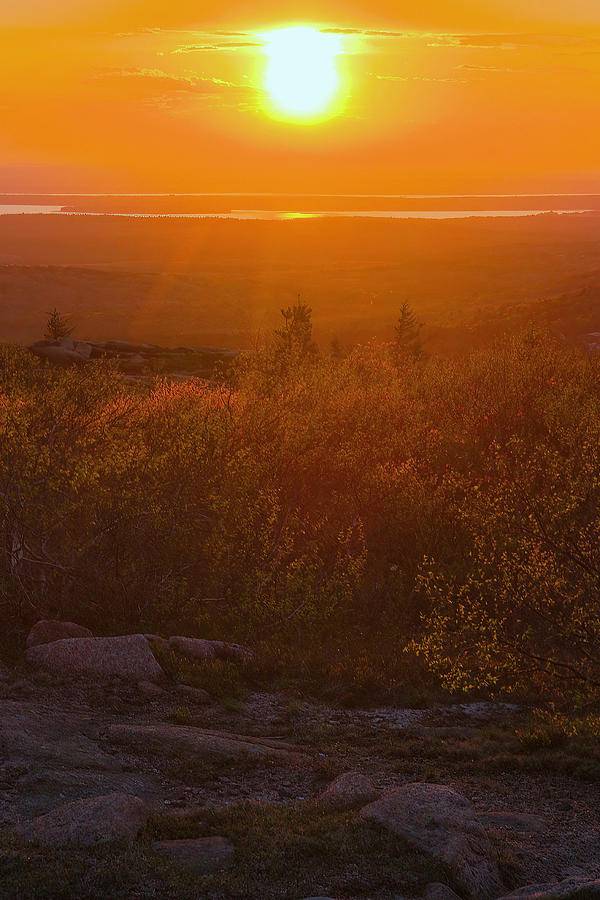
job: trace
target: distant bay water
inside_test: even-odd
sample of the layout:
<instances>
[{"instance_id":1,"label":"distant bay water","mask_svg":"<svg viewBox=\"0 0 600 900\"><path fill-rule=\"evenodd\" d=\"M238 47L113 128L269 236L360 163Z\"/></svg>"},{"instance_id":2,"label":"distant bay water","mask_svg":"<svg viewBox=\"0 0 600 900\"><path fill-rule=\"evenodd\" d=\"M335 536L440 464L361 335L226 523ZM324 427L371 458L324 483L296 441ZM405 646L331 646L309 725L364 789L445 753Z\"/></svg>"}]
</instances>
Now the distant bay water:
<instances>
[{"instance_id":1,"label":"distant bay water","mask_svg":"<svg viewBox=\"0 0 600 900\"><path fill-rule=\"evenodd\" d=\"M154 218L214 218L265 221L284 221L321 217L345 218L352 217L386 219L460 219L472 217L522 217L554 213L565 214L600 213L600 194L490 195L453 196L448 195L323 195L245 194L206 194L36 195L0 194L0 215L101 215Z\"/></svg>"}]
</instances>

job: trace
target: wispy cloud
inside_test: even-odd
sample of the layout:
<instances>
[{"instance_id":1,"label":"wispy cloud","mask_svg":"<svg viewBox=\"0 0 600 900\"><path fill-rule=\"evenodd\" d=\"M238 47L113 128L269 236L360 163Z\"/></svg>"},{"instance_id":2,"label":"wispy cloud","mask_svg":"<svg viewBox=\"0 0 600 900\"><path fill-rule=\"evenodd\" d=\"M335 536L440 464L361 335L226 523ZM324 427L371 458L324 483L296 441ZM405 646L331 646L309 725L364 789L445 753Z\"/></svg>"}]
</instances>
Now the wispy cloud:
<instances>
[{"instance_id":1,"label":"wispy cloud","mask_svg":"<svg viewBox=\"0 0 600 900\"><path fill-rule=\"evenodd\" d=\"M523 73L528 70L521 68L516 68L505 66L481 65L462 64L457 67L460 70L479 72L510 73Z\"/></svg>"},{"instance_id":2,"label":"wispy cloud","mask_svg":"<svg viewBox=\"0 0 600 900\"><path fill-rule=\"evenodd\" d=\"M433 34L426 35L428 46L433 47L460 47L480 49L504 49L513 50L521 47L552 48L579 47L583 45L588 45L600 46L600 39L581 35L510 33L482 34Z\"/></svg>"},{"instance_id":3,"label":"wispy cloud","mask_svg":"<svg viewBox=\"0 0 600 900\"><path fill-rule=\"evenodd\" d=\"M422 82L449 84L467 84L468 82L463 79L459 79L454 77L439 77L416 74L412 75L395 75L373 74L374 78L379 81L396 82L404 83L417 81Z\"/></svg>"},{"instance_id":4,"label":"wispy cloud","mask_svg":"<svg viewBox=\"0 0 600 900\"><path fill-rule=\"evenodd\" d=\"M189 108L190 103L201 101L204 108L226 108L247 111L255 110L265 92L243 76L243 80L236 82L211 76L196 74L172 74L156 68L139 68L106 69L97 71L93 77L104 78L134 80L139 83L141 91L138 102L148 107L174 111L183 111Z\"/></svg>"},{"instance_id":5,"label":"wispy cloud","mask_svg":"<svg viewBox=\"0 0 600 900\"><path fill-rule=\"evenodd\" d=\"M207 92L219 87L239 87L235 83L213 77L194 74L177 74L169 73L157 68L130 67L99 70L94 75L98 78L113 78L136 79L154 87L169 88L179 91Z\"/></svg>"},{"instance_id":6,"label":"wispy cloud","mask_svg":"<svg viewBox=\"0 0 600 900\"><path fill-rule=\"evenodd\" d=\"M120 38L129 38L142 37L146 35L155 35L170 39L187 38L187 42L167 52L174 54L181 54L211 52L228 52L261 47L265 44L256 34L250 31L229 31L223 30L205 31L197 29L178 29L144 28L135 31L119 33L113 36Z\"/></svg>"},{"instance_id":7,"label":"wispy cloud","mask_svg":"<svg viewBox=\"0 0 600 900\"><path fill-rule=\"evenodd\" d=\"M190 44L179 47L173 50L171 54L185 54L203 52L234 51L239 49L260 47L264 46L264 42L256 41L228 41L224 42L200 44Z\"/></svg>"},{"instance_id":8,"label":"wispy cloud","mask_svg":"<svg viewBox=\"0 0 600 900\"><path fill-rule=\"evenodd\" d=\"M331 27L319 29L322 33L335 34L341 35L389 38L405 38L413 36L410 32L405 32L378 30L363 28L346 28Z\"/></svg>"}]
</instances>

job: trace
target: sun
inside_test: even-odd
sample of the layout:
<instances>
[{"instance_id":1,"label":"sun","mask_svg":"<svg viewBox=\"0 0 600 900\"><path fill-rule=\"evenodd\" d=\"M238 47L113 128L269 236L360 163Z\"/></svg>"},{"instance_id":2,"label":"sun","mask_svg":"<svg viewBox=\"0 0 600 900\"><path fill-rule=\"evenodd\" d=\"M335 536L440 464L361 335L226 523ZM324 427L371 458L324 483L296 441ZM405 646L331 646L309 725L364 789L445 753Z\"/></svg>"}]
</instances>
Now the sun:
<instances>
[{"instance_id":1,"label":"sun","mask_svg":"<svg viewBox=\"0 0 600 900\"><path fill-rule=\"evenodd\" d=\"M295 119L312 119L330 110L339 88L339 76L335 59L341 53L341 39L339 35L323 32L310 26L292 26L265 33L261 36L265 42L264 49L268 59L265 77L265 87L275 111Z\"/></svg>"}]
</instances>

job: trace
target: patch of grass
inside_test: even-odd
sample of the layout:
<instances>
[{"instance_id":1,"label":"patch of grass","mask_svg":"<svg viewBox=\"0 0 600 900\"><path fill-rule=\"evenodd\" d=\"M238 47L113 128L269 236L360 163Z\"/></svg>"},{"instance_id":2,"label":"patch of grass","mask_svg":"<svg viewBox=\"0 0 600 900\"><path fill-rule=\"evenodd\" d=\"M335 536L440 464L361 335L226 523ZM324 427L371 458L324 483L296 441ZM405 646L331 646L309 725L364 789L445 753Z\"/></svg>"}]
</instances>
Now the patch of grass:
<instances>
[{"instance_id":1,"label":"patch of grass","mask_svg":"<svg viewBox=\"0 0 600 900\"><path fill-rule=\"evenodd\" d=\"M221 809L207 810L187 818L162 816L152 823L150 833L156 838L180 838L219 834L229 839L237 849L233 872L222 877L231 897L259 897L304 896L320 894L392 897L403 891L418 892L427 881L443 879L439 869L408 849L400 840L357 818L356 814L331 811L314 802L303 802L288 806L245 803Z\"/></svg>"},{"instance_id":2,"label":"patch of grass","mask_svg":"<svg viewBox=\"0 0 600 900\"><path fill-rule=\"evenodd\" d=\"M241 711L243 708L243 701L236 697L223 697L220 701L222 707L227 711L236 713Z\"/></svg>"},{"instance_id":3,"label":"patch of grass","mask_svg":"<svg viewBox=\"0 0 600 900\"><path fill-rule=\"evenodd\" d=\"M363 720L358 723L339 724L324 722L306 722L294 717L285 725L288 739L302 746L315 748L337 764L342 760L353 766L352 758L358 751L361 756L384 761L389 770L430 781L443 779L444 775L471 774L484 777L490 773L515 772L552 772L570 775L583 780L596 780L600 778L600 748L598 718L595 714L562 716L535 711L531 713L518 713L495 724L476 727L424 727L394 730Z\"/></svg>"},{"instance_id":4,"label":"patch of grass","mask_svg":"<svg viewBox=\"0 0 600 900\"><path fill-rule=\"evenodd\" d=\"M550 709L534 711L529 721L514 731L520 746L529 757L537 761L540 767L545 767L586 780L600 780L600 716L595 712L569 714Z\"/></svg>"},{"instance_id":5,"label":"patch of grass","mask_svg":"<svg viewBox=\"0 0 600 900\"><path fill-rule=\"evenodd\" d=\"M407 653L398 655L396 644L386 657L369 662L363 658L357 658L354 647L341 648L328 645L326 641L312 640L293 648L285 636L279 636L276 643L251 641L255 658L244 665L228 660L190 660L155 643L152 650L163 669L172 680L205 689L219 700L230 698L242 700L250 690L282 691L298 699L319 698L332 705L348 708L364 708L381 705L392 705L408 708L423 708L449 699L447 693L435 687L420 659ZM232 622L207 623L205 628L221 636L231 634Z\"/></svg>"},{"instance_id":6,"label":"patch of grass","mask_svg":"<svg viewBox=\"0 0 600 900\"><path fill-rule=\"evenodd\" d=\"M532 715L531 721L524 727L517 730L517 734L522 745L529 749L560 747L569 744L573 745L587 741L597 741L600 736L600 717L597 713L577 714L567 714L550 709L548 710L535 710Z\"/></svg>"},{"instance_id":7,"label":"patch of grass","mask_svg":"<svg viewBox=\"0 0 600 900\"><path fill-rule=\"evenodd\" d=\"M293 693L302 698L319 698L332 705L347 708L365 708L382 705L390 705L408 708L423 708L448 699L446 692L439 689L426 671L421 660L410 653L398 653L398 642L388 642L385 635L378 635L378 646L386 648L380 657L366 658L350 641L347 646L339 647L340 637L336 632L335 642L326 637L304 641L300 646L292 647L283 640L276 646L266 642L259 646L254 667L249 668L255 686L268 690L279 690Z\"/></svg>"},{"instance_id":8,"label":"patch of grass","mask_svg":"<svg viewBox=\"0 0 600 900\"><path fill-rule=\"evenodd\" d=\"M175 682L185 684L205 690L213 696L219 699L234 699L241 700L246 696L251 676L248 666L244 666L228 660L190 660L183 657L171 650L167 650L154 643L151 648L157 660L168 676Z\"/></svg>"},{"instance_id":9,"label":"patch of grass","mask_svg":"<svg viewBox=\"0 0 600 900\"><path fill-rule=\"evenodd\" d=\"M431 780L431 773L470 774L479 775L512 771L561 773L585 780L597 780L600 776L600 745L597 735L597 716L559 716L539 711L492 726L475 729L470 737L441 737L434 729L430 735L426 732L380 735L365 728L363 736L367 752L391 760L394 771L410 774L421 771L424 780Z\"/></svg>"},{"instance_id":10,"label":"patch of grass","mask_svg":"<svg viewBox=\"0 0 600 900\"><path fill-rule=\"evenodd\" d=\"M194 720L194 716L188 707L178 707L172 710L169 715L170 720L175 724L180 725L190 725Z\"/></svg>"},{"instance_id":11,"label":"patch of grass","mask_svg":"<svg viewBox=\"0 0 600 900\"><path fill-rule=\"evenodd\" d=\"M187 785L196 787L211 786L223 775L231 775L232 763L231 759L225 756L200 756L182 759L176 756L165 758L158 763L168 777L182 781ZM263 772L267 776L268 772L273 770L274 764L260 756L254 756L249 754L235 760L235 771L237 775L252 774L258 779Z\"/></svg>"},{"instance_id":12,"label":"patch of grass","mask_svg":"<svg viewBox=\"0 0 600 900\"><path fill-rule=\"evenodd\" d=\"M176 897L170 885L162 895L160 886L163 878L159 869L151 869L146 846L140 843L130 844L118 842L85 849L72 846L61 848L32 847L14 838L0 836L0 899L5 900L74 900L91 900L95 898L126 898L134 896L153 896ZM138 892L142 877L146 879L143 893Z\"/></svg>"},{"instance_id":13,"label":"patch of grass","mask_svg":"<svg viewBox=\"0 0 600 900\"><path fill-rule=\"evenodd\" d=\"M554 771L593 781L600 776L600 743L594 734L593 718L585 727L580 721L571 736L551 743L523 740L537 725L537 713L518 713L493 725L442 727L423 727L392 729L364 719L349 723L306 722L294 717L286 725L286 737L297 745L316 748L336 765L354 766L357 752L362 757L381 760L387 770L430 781L443 779L443 775L473 774L484 777L490 772L498 773L515 771L532 772Z\"/></svg>"},{"instance_id":14,"label":"patch of grass","mask_svg":"<svg viewBox=\"0 0 600 900\"><path fill-rule=\"evenodd\" d=\"M0 898L15 900L96 900L138 897L185 900L269 900L326 894L393 900L399 893L420 894L427 881L444 880L439 868L406 848L400 840L349 813L337 813L310 802L281 807L246 803L186 817L157 816L139 841L130 845L117 843L87 849L26 847L20 840L0 838ZM190 875L152 851L152 840L202 836L218 834L230 839L236 849L234 866L216 874Z\"/></svg>"}]
</instances>

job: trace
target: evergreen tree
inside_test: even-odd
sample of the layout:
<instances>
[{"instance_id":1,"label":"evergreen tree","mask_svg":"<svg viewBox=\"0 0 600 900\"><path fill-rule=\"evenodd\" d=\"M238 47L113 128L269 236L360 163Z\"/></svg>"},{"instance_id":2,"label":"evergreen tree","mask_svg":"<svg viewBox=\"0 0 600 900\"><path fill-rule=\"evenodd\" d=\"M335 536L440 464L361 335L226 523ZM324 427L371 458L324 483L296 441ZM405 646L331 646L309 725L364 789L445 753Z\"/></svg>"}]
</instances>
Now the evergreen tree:
<instances>
[{"instance_id":1,"label":"evergreen tree","mask_svg":"<svg viewBox=\"0 0 600 900\"><path fill-rule=\"evenodd\" d=\"M415 359L422 359L425 355L419 335L423 323L418 323L414 312L408 303L406 302L402 304L399 317L394 329L395 333L394 344L397 358L404 357L411 357Z\"/></svg>"},{"instance_id":2,"label":"evergreen tree","mask_svg":"<svg viewBox=\"0 0 600 900\"><path fill-rule=\"evenodd\" d=\"M285 309L280 309L284 320L281 327L274 331L277 349L286 353L294 352L302 357L315 352L315 346L312 340L312 308L300 302L298 297L298 303Z\"/></svg>"},{"instance_id":3,"label":"evergreen tree","mask_svg":"<svg viewBox=\"0 0 600 900\"><path fill-rule=\"evenodd\" d=\"M55 307L48 315L44 337L47 341L56 341L71 334L73 329L68 319L60 314Z\"/></svg>"}]
</instances>

